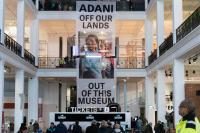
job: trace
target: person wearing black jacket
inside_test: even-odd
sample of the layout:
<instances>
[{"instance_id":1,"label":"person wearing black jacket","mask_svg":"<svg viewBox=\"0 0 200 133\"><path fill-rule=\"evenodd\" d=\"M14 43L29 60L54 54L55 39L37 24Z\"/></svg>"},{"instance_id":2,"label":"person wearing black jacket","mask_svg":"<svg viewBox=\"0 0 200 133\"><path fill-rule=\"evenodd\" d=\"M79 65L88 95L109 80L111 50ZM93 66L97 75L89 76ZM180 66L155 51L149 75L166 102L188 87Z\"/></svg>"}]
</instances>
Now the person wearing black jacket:
<instances>
[{"instance_id":1,"label":"person wearing black jacket","mask_svg":"<svg viewBox=\"0 0 200 133\"><path fill-rule=\"evenodd\" d=\"M76 121L74 126L73 124L73 128L72 133L82 133L82 129L80 125L79 126L79 121Z\"/></svg>"},{"instance_id":2,"label":"person wearing black jacket","mask_svg":"<svg viewBox=\"0 0 200 133\"><path fill-rule=\"evenodd\" d=\"M98 129L96 120L94 120L91 122L91 126L88 126L86 129L86 133L97 133Z\"/></svg>"},{"instance_id":3,"label":"person wearing black jacket","mask_svg":"<svg viewBox=\"0 0 200 133\"><path fill-rule=\"evenodd\" d=\"M60 120L60 123L56 126L56 130L55 133L67 133L67 128Z\"/></svg>"}]
</instances>

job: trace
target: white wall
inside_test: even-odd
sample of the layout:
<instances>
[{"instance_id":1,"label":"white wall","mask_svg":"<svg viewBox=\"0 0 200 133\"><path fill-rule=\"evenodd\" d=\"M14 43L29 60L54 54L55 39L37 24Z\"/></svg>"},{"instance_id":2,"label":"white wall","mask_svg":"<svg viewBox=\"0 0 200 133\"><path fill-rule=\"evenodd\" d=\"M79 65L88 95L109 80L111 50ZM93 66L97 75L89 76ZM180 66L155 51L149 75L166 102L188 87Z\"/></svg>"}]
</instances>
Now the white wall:
<instances>
[{"instance_id":1,"label":"white wall","mask_svg":"<svg viewBox=\"0 0 200 133\"><path fill-rule=\"evenodd\" d=\"M67 56L67 37L69 37L65 34L48 34L48 41L47 39L48 45L48 57L59 57L59 37L62 37L63 39L63 57Z\"/></svg>"}]
</instances>

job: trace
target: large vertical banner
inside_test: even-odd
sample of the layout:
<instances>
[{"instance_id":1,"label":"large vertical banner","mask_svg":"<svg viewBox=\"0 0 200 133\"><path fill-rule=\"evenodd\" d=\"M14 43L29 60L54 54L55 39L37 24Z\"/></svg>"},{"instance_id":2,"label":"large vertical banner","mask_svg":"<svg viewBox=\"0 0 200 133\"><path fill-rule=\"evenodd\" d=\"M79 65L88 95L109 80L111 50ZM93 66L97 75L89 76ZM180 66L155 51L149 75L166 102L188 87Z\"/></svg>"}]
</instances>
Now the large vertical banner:
<instances>
[{"instance_id":1,"label":"large vertical banner","mask_svg":"<svg viewBox=\"0 0 200 133\"><path fill-rule=\"evenodd\" d=\"M77 79L77 107L85 107L102 108L111 103L115 102L115 90L114 67L114 59L111 57L115 56L115 20L116 2L91 1L77 1L76 8L78 16L77 19L76 28L77 38L76 42L79 50L78 51L80 57L79 64L79 75Z\"/></svg>"}]
</instances>

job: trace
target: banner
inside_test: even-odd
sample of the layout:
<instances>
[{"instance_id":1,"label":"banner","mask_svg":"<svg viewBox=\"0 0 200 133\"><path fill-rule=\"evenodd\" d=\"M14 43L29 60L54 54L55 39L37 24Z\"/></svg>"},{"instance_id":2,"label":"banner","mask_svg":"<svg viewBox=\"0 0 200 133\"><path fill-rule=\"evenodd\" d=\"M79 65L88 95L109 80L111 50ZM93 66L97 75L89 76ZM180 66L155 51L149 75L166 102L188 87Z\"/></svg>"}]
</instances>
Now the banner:
<instances>
[{"instance_id":1,"label":"banner","mask_svg":"<svg viewBox=\"0 0 200 133\"><path fill-rule=\"evenodd\" d=\"M93 107L102 108L106 106L110 103L114 103L115 101L115 88L114 83L115 85L114 79L78 79L77 82L78 87L77 90L77 107Z\"/></svg>"},{"instance_id":2,"label":"banner","mask_svg":"<svg viewBox=\"0 0 200 133\"><path fill-rule=\"evenodd\" d=\"M80 58L79 63L79 75L77 78L77 107L84 108L84 107L89 108L87 107L98 108L102 108L106 107L110 103L115 103L115 90L114 67L114 60L111 56L115 56L115 22L116 2L91 1L77 1L76 6L77 13L76 30L77 36L76 43L78 46L78 54Z\"/></svg>"}]
</instances>

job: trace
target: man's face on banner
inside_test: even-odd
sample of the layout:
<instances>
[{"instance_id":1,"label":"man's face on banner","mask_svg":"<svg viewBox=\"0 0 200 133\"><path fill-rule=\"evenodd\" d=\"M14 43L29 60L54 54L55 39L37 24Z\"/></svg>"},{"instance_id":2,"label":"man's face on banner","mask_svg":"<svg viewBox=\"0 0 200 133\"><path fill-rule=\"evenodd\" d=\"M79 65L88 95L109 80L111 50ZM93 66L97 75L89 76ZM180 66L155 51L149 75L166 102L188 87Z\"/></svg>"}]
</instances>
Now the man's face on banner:
<instances>
[{"instance_id":1,"label":"man's face on banner","mask_svg":"<svg viewBox=\"0 0 200 133\"><path fill-rule=\"evenodd\" d=\"M89 51L93 52L97 51L97 47L98 49L97 45L98 45L96 41L95 37L89 37L86 39L86 43L88 50Z\"/></svg>"}]
</instances>

